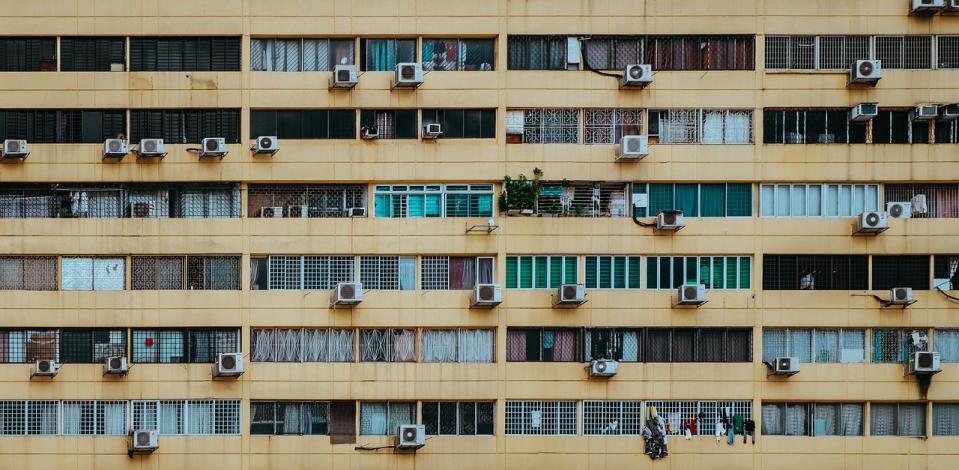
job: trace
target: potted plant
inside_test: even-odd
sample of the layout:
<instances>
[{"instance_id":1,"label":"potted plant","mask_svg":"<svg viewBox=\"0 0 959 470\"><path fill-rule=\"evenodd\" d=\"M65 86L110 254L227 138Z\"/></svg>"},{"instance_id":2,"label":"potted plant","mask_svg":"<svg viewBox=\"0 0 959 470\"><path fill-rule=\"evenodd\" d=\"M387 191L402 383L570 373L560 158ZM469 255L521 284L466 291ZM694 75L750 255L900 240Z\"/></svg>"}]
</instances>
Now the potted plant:
<instances>
[{"instance_id":1,"label":"potted plant","mask_svg":"<svg viewBox=\"0 0 959 470\"><path fill-rule=\"evenodd\" d=\"M499 206L508 216L523 215L532 215L541 191L541 185L540 180L543 174L542 170L534 167L532 180L524 174L520 174L514 179L509 176L504 176L503 185L503 191L499 198Z\"/></svg>"}]
</instances>

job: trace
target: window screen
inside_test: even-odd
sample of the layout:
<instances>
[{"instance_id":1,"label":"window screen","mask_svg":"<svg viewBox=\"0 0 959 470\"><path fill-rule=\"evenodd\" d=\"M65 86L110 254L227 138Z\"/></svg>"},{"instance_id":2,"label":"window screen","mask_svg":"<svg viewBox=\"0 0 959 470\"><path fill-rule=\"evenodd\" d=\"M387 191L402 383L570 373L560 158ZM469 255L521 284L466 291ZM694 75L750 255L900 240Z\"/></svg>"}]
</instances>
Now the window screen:
<instances>
[{"instance_id":1,"label":"window screen","mask_svg":"<svg viewBox=\"0 0 959 470\"><path fill-rule=\"evenodd\" d=\"M763 290L867 290L868 286L867 256L819 255L764 255L763 264Z\"/></svg>"},{"instance_id":2,"label":"window screen","mask_svg":"<svg viewBox=\"0 0 959 470\"><path fill-rule=\"evenodd\" d=\"M919 256L872 256L872 289L877 290L883 290L901 287L910 287L915 290L928 290L930 286L929 270L930 266L930 258L926 255Z\"/></svg>"},{"instance_id":3,"label":"window screen","mask_svg":"<svg viewBox=\"0 0 959 470\"><path fill-rule=\"evenodd\" d=\"M61 71L71 72L76 71L111 71L112 64L118 64L125 69L126 58L125 49L126 38L122 37L60 37L60 50L61 56L60 63Z\"/></svg>"},{"instance_id":4,"label":"window screen","mask_svg":"<svg viewBox=\"0 0 959 470\"><path fill-rule=\"evenodd\" d=\"M493 435L495 415L493 402L433 402L423 401L422 406L422 417L421 421L425 426L427 435Z\"/></svg>"},{"instance_id":5,"label":"window screen","mask_svg":"<svg viewBox=\"0 0 959 470\"><path fill-rule=\"evenodd\" d=\"M60 360L64 363L102 363L108 358L116 356L127 356L126 330L120 329L99 329L89 330L67 329L60 332Z\"/></svg>"},{"instance_id":6,"label":"window screen","mask_svg":"<svg viewBox=\"0 0 959 470\"><path fill-rule=\"evenodd\" d=\"M158 36L156 37L130 37L130 70L135 71L240 71L241 37L176 37Z\"/></svg>"},{"instance_id":7,"label":"window screen","mask_svg":"<svg viewBox=\"0 0 959 470\"><path fill-rule=\"evenodd\" d=\"M222 137L229 143L239 143L240 109L136 109L130 111L130 141L136 143L145 138L163 138L166 144L199 144L203 138L216 137Z\"/></svg>"},{"instance_id":8,"label":"window screen","mask_svg":"<svg viewBox=\"0 0 959 470\"><path fill-rule=\"evenodd\" d=\"M0 39L0 71L7 72L27 72L48 71L53 72L57 71L56 50L56 37L7 37Z\"/></svg>"},{"instance_id":9,"label":"window screen","mask_svg":"<svg viewBox=\"0 0 959 470\"><path fill-rule=\"evenodd\" d=\"M422 109L423 125L432 124L440 124L443 133L439 138L495 138L496 109Z\"/></svg>"},{"instance_id":10,"label":"window screen","mask_svg":"<svg viewBox=\"0 0 959 470\"><path fill-rule=\"evenodd\" d=\"M254 139L260 136L276 136L280 139L356 139L355 125L356 121L356 110L251 110L250 114L251 124L250 138Z\"/></svg>"}]
</instances>

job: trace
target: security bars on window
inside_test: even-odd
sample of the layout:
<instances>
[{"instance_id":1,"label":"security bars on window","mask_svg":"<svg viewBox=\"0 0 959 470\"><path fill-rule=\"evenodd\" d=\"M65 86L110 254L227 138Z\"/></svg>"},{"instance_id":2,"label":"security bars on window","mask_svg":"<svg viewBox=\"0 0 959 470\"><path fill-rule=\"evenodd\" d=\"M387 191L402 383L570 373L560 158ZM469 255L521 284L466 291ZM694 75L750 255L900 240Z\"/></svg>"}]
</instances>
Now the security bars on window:
<instances>
[{"instance_id":1,"label":"security bars on window","mask_svg":"<svg viewBox=\"0 0 959 470\"><path fill-rule=\"evenodd\" d=\"M642 109L608 109L587 108L583 110L584 124L584 144L618 144L625 135L642 135L642 120L644 112Z\"/></svg>"},{"instance_id":2,"label":"security bars on window","mask_svg":"<svg viewBox=\"0 0 959 470\"><path fill-rule=\"evenodd\" d=\"M416 331L412 329L367 329L360 332L360 360L364 362L415 362L416 358L415 350L416 338Z\"/></svg>"},{"instance_id":3,"label":"security bars on window","mask_svg":"<svg viewBox=\"0 0 959 470\"><path fill-rule=\"evenodd\" d=\"M760 189L760 217L858 217L862 212L880 210L880 193L878 184L761 184Z\"/></svg>"},{"instance_id":4,"label":"security bars on window","mask_svg":"<svg viewBox=\"0 0 959 470\"><path fill-rule=\"evenodd\" d=\"M507 400L505 412L505 434L510 435L576 435L578 431L578 401L531 401Z\"/></svg>"},{"instance_id":5,"label":"security bars on window","mask_svg":"<svg viewBox=\"0 0 959 470\"><path fill-rule=\"evenodd\" d=\"M0 258L0 290L47 290L51 291L57 289L57 258L53 256L40 257L34 256L6 256Z\"/></svg>"},{"instance_id":6,"label":"security bars on window","mask_svg":"<svg viewBox=\"0 0 959 470\"><path fill-rule=\"evenodd\" d=\"M62 434L67 435L127 435L127 401L112 401L94 400L72 401L62 401Z\"/></svg>"},{"instance_id":7,"label":"security bars on window","mask_svg":"<svg viewBox=\"0 0 959 470\"><path fill-rule=\"evenodd\" d=\"M644 409L641 401L612 401L584 400L583 405L583 435L627 435L631 436L640 435L644 424Z\"/></svg>"},{"instance_id":8,"label":"security bars on window","mask_svg":"<svg viewBox=\"0 0 959 470\"><path fill-rule=\"evenodd\" d=\"M355 281L355 256L328 256L313 255L309 256L268 256L268 290L333 290L338 283Z\"/></svg>"},{"instance_id":9,"label":"security bars on window","mask_svg":"<svg viewBox=\"0 0 959 470\"><path fill-rule=\"evenodd\" d=\"M366 207L366 185L313 185L249 184L248 191L247 217L256 218L261 217L310 218L351 217L351 209Z\"/></svg>"},{"instance_id":10,"label":"security bars on window","mask_svg":"<svg viewBox=\"0 0 959 470\"><path fill-rule=\"evenodd\" d=\"M354 39L296 38L285 38L267 39L253 38L250 42L250 67L252 71L332 71L336 65L354 65Z\"/></svg>"},{"instance_id":11,"label":"security bars on window","mask_svg":"<svg viewBox=\"0 0 959 470\"><path fill-rule=\"evenodd\" d=\"M959 218L959 185L953 184L886 184L884 188L885 202L910 202L912 205L911 218Z\"/></svg>"},{"instance_id":12,"label":"security bars on window","mask_svg":"<svg viewBox=\"0 0 959 470\"><path fill-rule=\"evenodd\" d=\"M959 64L957 60L956 36L766 36L766 70L847 70L855 60L877 59L882 61L882 69L911 69L956 68Z\"/></svg>"},{"instance_id":13,"label":"security bars on window","mask_svg":"<svg viewBox=\"0 0 959 470\"><path fill-rule=\"evenodd\" d=\"M562 182L542 182L539 198L535 202L535 212L543 215L578 217L624 217L629 216L630 212L626 201L629 184L623 182L564 181Z\"/></svg>"},{"instance_id":14,"label":"security bars on window","mask_svg":"<svg viewBox=\"0 0 959 470\"><path fill-rule=\"evenodd\" d=\"M666 434L677 435L682 434L681 423L689 424L696 423L694 435L703 436L713 436L715 429L715 424L720 421L723 415L731 422L734 415L738 414L743 416L744 420L752 418L752 401L661 401L647 400L645 404L646 410L654 406L658 415L671 424L671 430Z\"/></svg>"},{"instance_id":15,"label":"security bars on window","mask_svg":"<svg viewBox=\"0 0 959 470\"><path fill-rule=\"evenodd\" d=\"M762 403L762 431L764 435L812 436L863 436L864 404L858 403Z\"/></svg>"},{"instance_id":16,"label":"security bars on window","mask_svg":"<svg viewBox=\"0 0 959 470\"><path fill-rule=\"evenodd\" d=\"M324 435L329 433L329 402L288 402L255 401L251 403L250 420L250 435Z\"/></svg>"},{"instance_id":17,"label":"security bars on window","mask_svg":"<svg viewBox=\"0 0 959 470\"><path fill-rule=\"evenodd\" d=\"M822 363L860 363L865 361L866 333L865 329L837 329L821 328L813 329L791 328L787 329L779 328L765 328L763 332L763 361L771 363L778 357L797 357L801 363L817 362Z\"/></svg>"},{"instance_id":18,"label":"security bars on window","mask_svg":"<svg viewBox=\"0 0 959 470\"><path fill-rule=\"evenodd\" d=\"M753 112L749 110L680 109L650 110L650 129L654 121L658 127L658 133L659 143L667 144L749 144L753 143ZM651 129L650 134L654 135Z\"/></svg>"},{"instance_id":19,"label":"security bars on window","mask_svg":"<svg viewBox=\"0 0 959 470\"><path fill-rule=\"evenodd\" d=\"M426 435L494 435L494 403L490 402L431 402L423 401L422 406L422 417L421 421L425 426Z\"/></svg>"},{"instance_id":20,"label":"security bars on window","mask_svg":"<svg viewBox=\"0 0 959 470\"><path fill-rule=\"evenodd\" d=\"M240 435L240 408L241 400L221 399L209 399L207 400L136 400L131 402L132 410L132 429L156 430L165 435Z\"/></svg>"},{"instance_id":21,"label":"security bars on window","mask_svg":"<svg viewBox=\"0 0 959 470\"><path fill-rule=\"evenodd\" d=\"M470 329L443 330L423 329L421 333L421 361L429 363L488 363L493 361L494 335L492 330Z\"/></svg>"},{"instance_id":22,"label":"security bars on window","mask_svg":"<svg viewBox=\"0 0 959 470\"><path fill-rule=\"evenodd\" d=\"M31 363L37 360L59 360L58 347L60 330L50 329L52 330L0 330L0 363Z\"/></svg>"},{"instance_id":23,"label":"security bars on window","mask_svg":"<svg viewBox=\"0 0 959 470\"><path fill-rule=\"evenodd\" d=\"M691 256L655 257L651 256L646 259L647 266L646 275L647 289L674 289L682 285L695 284L703 284L709 289L749 289L751 284L751 257L729 256Z\"/></svg>"},{"instance_id":24,"label":"security bars on window","mask_svg":"<svg viewBox=\"0 0 959 470\"><path fill-rule=\"evenodd\" d=\"M251 360L255 362L353 362L355 358L354 350L355 346L355 332L351 329L251 329Z\"/></svg>"},{"instance_id":25,"label":"security bars on window","mask_svg":"<svg viewBox=\"0 0 959 470\"><path fill-rule=\"evenodd\" d=\"M232 353L240 351L240 329L160 329L156 330L134 329L131 334L132 338L132 362L137 363L213 363L217 355L223 353Z\"/></svg>"}]
</instances>

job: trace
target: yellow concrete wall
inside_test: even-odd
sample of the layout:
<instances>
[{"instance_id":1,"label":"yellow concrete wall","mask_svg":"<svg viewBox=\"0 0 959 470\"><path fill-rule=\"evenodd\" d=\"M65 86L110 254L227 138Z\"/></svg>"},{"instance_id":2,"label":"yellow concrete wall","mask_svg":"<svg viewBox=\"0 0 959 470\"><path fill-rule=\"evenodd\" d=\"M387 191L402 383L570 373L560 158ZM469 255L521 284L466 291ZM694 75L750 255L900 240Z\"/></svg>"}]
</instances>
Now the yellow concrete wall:
<instances>
[{"instance_id":1,"label":"yellow concrete wall","mask_svg":"<svg viewBox=\"0 0 959 470\"><path fill-rule=\"evenodd\" d=\"M501 218L493 235L464 234L465 227L485 220L314 219L310 220L0 220L0 254L243 254L244 287L249 282L249 254L496 254L499 279L504 278L506 254L729 254L753 256L753 291L710 292L710 302L698 310L671 310L672 291L592 291L589 303L576 310L552 310L547 291L508 291L499 309L467 310L467 292L370 292L355 310L328 310L326 292L0 292L0 327L242 326L244 351L249 351L249 328L276 326L471 326L496 328L496 364L252 364L238 381L209 381L209 365L137 365L125 379L104 379L97 365L67 365L53 382L29 381L27 364L0 365L0 399L242 398L243 435L210 437L163 436L156 455L127 459L125 437L1 437L0 468L232 468L255 469L336 468L588 469L653 468L637 437L504 437L505 399L753 399L757 416L761 401L917 401L918 389L898 366L879 364L812 364L788 380L767 379L760 348L762 326L959 327L956 305L926 290L909 310L882 310L860 292L761 292L761 253L926 254L959 252L959 220L892 220L890 230L876 238L850 237L853 220L690 219L688 228L672 236L654 235L625 219ZM632 164L614 163L612 146L505 144L504 110L523 107L724 108L754 109L754 139L761 142L763 107L846 106L869 100L888 106L959 102L959 70L888 70L877 88L847 90L843 73L763 73L763 43L765 34L959 34L959 17L909 18L906 0L720 0L699 2L667 0L0 0L0 30L6 35L243 35L243 64L248 64L250 36L464 36L497 38L496 72L432 72L418 91L389 91L390 73L366 72L354 91L327 92L328 73L213 72L63 73L0 73L0 108L241 107L241 141L221 163L198 162L182 145L168 145L169 155L160 163L101 164L100 145L34 145L24 165L0 165L0 182L240 181L247 182L490 182L540 166L548 178L629 181L854 182L959 181L955 145L657 145L646 160ZM435 437L415 455L353 451L353 445L331 445L326 437L248 436L249 401L259 399L497 399L496 437ZM614 80L586 72L506 71L507 34L756 34L756 71L658 72L653 86L643 91L619 91ZM626 364L611 381L588 380L581 364L505 363L505 337L507 325L628 326L754 326L753 364ZM253 157L248 150L249 108L498 107L497 139L452 141L285 141L275 158ZM671 455L656 468L821 469L954 469L959 458L959 438L795 437L760 436L755 446L717 446L712 439L670 440ZM959 365L945 364L929 392L930 400L949 401L959 398ZM386 445L389 438L359 435L358 444Z\"/></svg>"}]
</instances>

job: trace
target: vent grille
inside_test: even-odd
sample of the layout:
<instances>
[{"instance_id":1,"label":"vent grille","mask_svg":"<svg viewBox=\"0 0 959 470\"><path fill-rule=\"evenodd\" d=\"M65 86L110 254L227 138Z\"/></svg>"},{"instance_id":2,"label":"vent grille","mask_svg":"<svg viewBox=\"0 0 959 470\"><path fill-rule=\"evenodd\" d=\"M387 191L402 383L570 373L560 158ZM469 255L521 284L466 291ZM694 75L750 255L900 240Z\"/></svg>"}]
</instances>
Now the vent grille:
<instances>
[{"instance_id":1,"label":"vent grille","mask_svg":"<svg viewBox=\"0 0 959 470\"><path fill-rule=\"evenodd\" d=\"M210 139L206 141L206 150L209 152L214 152L219 150L219 142L215 139Z\"/></svg>"},{"instance_id":2,"label":"vent grille","mask_svg":"<svg viewBox=\"0 0 959 470\"><path fill-rule=\"evenodd\" d=\"M20 147L19 142L15 141L8 141L6 147L6 152L9 153L17 153L20 151Z\"/></svg>"},{"instance_id":3,"label":"vent grille","mask_svg":"<svg viewBox=\"0 0 959 470\"><path fill-rule=\"evenodd\" d=\"M697 286L686 286L683 291L683 295L685 299L689 299L691 300L696 299L698 291Z\"/></svg>"},{"instance_id":4,"label":"vent grille","mask_svg":"<svg viewBox=\"0 0 959 470\"><path fill-rule=\"evenodd\" d=\"M108 146L109 151L114 153L118 153L121 151L122 143L121 141L117 140L111 140L109 143L109 148Z\"/></svg>"},{"instance_id":5,"label":"vent grille","mask_svg":"<svg viewBox=\"0 0 959 470\"><path fill-rule=\"evenodd\" d=\"M38 371L43 373L50 372L51 368L51 363L48 361L39 361L38 366Z\"/></svg>"},{"instance_id":6,"label":"vent grille","mask_svg":"<svg viewBox=\"0 0 959 470\"><path fill-rule=\"evenodd\" d=\"M121 368L122 364L122 362L121 358L117 357L112 357L109 361L109 367L114 370L117 370Z\"/></svg>"},{"instance_id":7,"label":"vent grille","mask_svg":"<svg viewBox=\"0 0 959 470\"><path fill-rule=\"evenodd\" d=\"M487 286L481 286L479 290L479 296L480 300L486 301L490 301L494 300L495 294L495 290L493 286Z\"/></svg>"},{"instance_id":8,"label":"vent grille","mask_svg":"<svg viewBox=\"0 0 959 470\"><path fill-rule=\"evenodd\" d=\"M347 299L353 299L356 293L355 290L355 286L352 284L345 284L340 287L340 297Z\"/></svg>"},{"instance_id":9,"label":"vent grille","mask_svg":"<svg viewBox=\"0 0 959 470\"><path fill-rule=\"evenodd\" d=\"M567 285L563 287L563 298L572 300L576 298L578 289L576 285Z\"/></svg>"},{"instance_id":10,"label":"vent grille","mask_svg":"<svg viewBox=\"0 0 959 470\"><path fill-rule=\"evenodd\" d=\"M917 361L917 366L920 368L933 368L933 358L932 354L918 354Z\"/></svg>"},{"instance_id":11,"label":"vent grille","mask_svg":"<svg viewBox=\"0 0 959 470\"><path fill-rule=\"evenodd\" d=\"M869 61L864 61L860 63L858 70L861 76L868 77L872 75L874 71L874 66L873 62Z\"/></svg>"},{"instance_id":12,"label":"vent grille","mask_svg":"<svg viewBox=\"0 0 959 470\"><path fill-rule=\"evenodd\" d=\"M400 75L401 79L406 80L413 80L415 77L415 67L410 65L406 65L401 67L400 71Z\"/></svg>"},{"instance_id":13,"label":"vent grille","mask_svg":"<svg viewBox=\"0 0 959 470\"><path fill-rule=\"evenodd\" d=\"M878 213L872 212L865 215L865 224L870 227L875 227L879 224L880 218Z\"/></svg>"},{"instance_id":14,"label":"vent grille","mask_svg":"<svg viewBox=\"0 0 959 470\"><path fill-rule=\"evenodd\" d=\"M145 447L150 445L150 432L138 432L136 435L136 442L137 446Z\"/></svg>"},{"instance_id":15,"label":"vent grille","mask_svg":"<svg viewBox=\"0 0 959 470\"><path fill-rule=\"evenodd\" d=\"M898 300L903 301L908 299L908 291L905 289L895 289L895 296L896 300Z\"/></svg>"},{"instance_id":16,"label":"vent grille","mask_svg":"<svg viewBox=\"0 0 959 470\"><path fill-rule=\"evenodd\" d=\"M351 80L351 74L349 70L340 70L338 71L337 72L337 78L336 78L338 82L350 82Z\"/></svg>"},{"instance_id":17,"label":"vent grille","mask_svg":"<svg viewBox=\"0 0 959 470\"><path fill-rule=\"evenodd\" d=\"M272 148L273 144L273 140L269 137L262 137L259 142L260 147L263 148L267 149Z\"/></svg>"},{"instance_id":18,"label":"vent grille","mask_svg":"<svg viewBox=\"0 0 959 470\"><path fill-rule=\"evenodd\" d=\"M235 356L231 355L224 355L221 360L221 364L222 368L228 370L232 370L236 368L236 360Z\"/></svg>"},{"instance_id":19,"label":"vent grille","mask_svg":"<svg viewBox=\"0 0 959 470\"><path fill-rule=\"evenodd\" d=\"M157 141L153 140L146 140L143 145L144 149L145 152L149 153L153 153L157 152Z\"/></svg>"}]
</instances>

